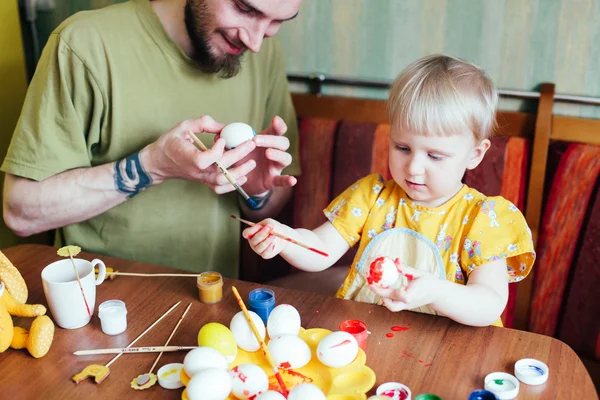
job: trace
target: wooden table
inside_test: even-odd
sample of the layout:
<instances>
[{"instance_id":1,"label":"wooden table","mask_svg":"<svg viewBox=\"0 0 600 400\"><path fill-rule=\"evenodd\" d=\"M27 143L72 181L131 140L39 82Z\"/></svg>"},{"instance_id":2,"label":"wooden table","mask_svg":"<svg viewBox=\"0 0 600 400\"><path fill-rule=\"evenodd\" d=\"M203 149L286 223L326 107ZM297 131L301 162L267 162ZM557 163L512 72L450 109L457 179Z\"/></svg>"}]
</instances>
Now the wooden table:
<instances>
[{"instance_id":1,"label":"wooden table","mask_svg":"<svg viewBox=\"0 0 600 400\"><path fill-rule=\"evenodd\" d=\"M278 303L293 304L300 311L304 328L319 327L336 330L340 322L349 319L363 319L372 333L367 341L367 364L378 375L375 387L387 381L399 381L409 386L414 394L434 393L445 399L467 399L470 392L483 386L483 379L489 372L502 371L513 373L514 362L522 358L534 358L544 361L551 368L548 382L541 386L522 385L518 399L597 399L598 395L584 366L572 349L554 338L503 328L474 328L460 325L447 319L409 312L393 313L382 307L327 297L315 294L272 287ZM231 317L240 310L229 288L234 283L244 298L258 285L241 281L225 280L223 301L215 305L204 305L199 302L194 278L143 278L120 276L97 287L96 309L101 302L110 299L120 299L126 303L128 311L128 330L121 335L109 336L102 333L97 314L86 327L75 330L57 328L51 350L44 358L36 360L24 350L9 349L0 355L0 397L7 399L86 399L91 398L114 399L180 398L181 390L166 390L157 385L140 393L130 388L130 381L139 374L147 372L157 353L124 355L110 366L110 376L100 386L88 380L77 385L70 378L91 363L105 364L113 355L76 357L71 353L77 349L124 347L180 299L182 304L135 345L163 345L188 302L194 303L173 339L172 345L197 345L197 333L206 322L215 321L228 325ZM29 288L29 303L46 303L42 288L40 273L44 266L60 258L53 247L34 245L21 245L3 251L24 276ZM124 272L170 272L174 270L103 256L99 256L107 265ZM171 362L182 362L185 352L164 353L158 366ZM406 331L392 332L391 326L408 327ZM91 260L96 255L82 252L79 257ZM16 323L28 327L30 319L21 319ZM394 338L387 338L387 333L394 333Z\"/></svg>"}]
</instances>

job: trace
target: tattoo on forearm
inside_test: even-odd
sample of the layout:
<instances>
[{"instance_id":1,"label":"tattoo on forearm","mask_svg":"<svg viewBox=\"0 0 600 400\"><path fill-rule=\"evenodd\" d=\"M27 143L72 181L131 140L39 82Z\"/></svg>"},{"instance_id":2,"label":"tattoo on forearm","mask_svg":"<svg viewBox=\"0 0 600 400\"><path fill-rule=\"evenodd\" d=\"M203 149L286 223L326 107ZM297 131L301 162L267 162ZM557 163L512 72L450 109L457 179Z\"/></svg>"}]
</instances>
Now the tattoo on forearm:
<instances>
[{"instance_id":1,"label":"tattoo on forearm","mask_svg":"<svg viewBox=\"0 0 600 400\"><path fill-rule=\"evenodd\" d=\"M140 160L140 156L139 151L121 160L117 161L114 168L115 187L118 192L126 194L128 198L131 198L151 185L152 181L151 177L146 173Z\"/></svg>"}]
</instances>

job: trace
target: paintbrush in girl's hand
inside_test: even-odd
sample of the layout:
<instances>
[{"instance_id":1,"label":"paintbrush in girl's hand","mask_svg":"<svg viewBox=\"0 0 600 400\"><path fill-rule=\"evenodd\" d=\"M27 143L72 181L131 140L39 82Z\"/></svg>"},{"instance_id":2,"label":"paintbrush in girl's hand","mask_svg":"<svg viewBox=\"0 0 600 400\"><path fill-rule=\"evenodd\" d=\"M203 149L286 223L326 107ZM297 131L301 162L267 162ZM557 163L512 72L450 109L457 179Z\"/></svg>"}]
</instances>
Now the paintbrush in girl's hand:
<instances>
[{"instance_id":1,"label":"paintbrush in girl's hand","mask_svg":"<svg viewBox=\"0 0 600 400\"><path fill-rule=\"evenodd\" d=\"M259 343L262 350L277 379L283 394L287 399L288 392L286 387L280 374L277 366L264 341L261 337L248 311L235 286L232 286L232 290L243 313L256 339Z\"/></svg>"},{"instance_id":2,"label":"paintbrush in girl's hand","mask_svg":"<svg viewBox=\"0 0 600 400\"><path fill-rule=\"evenodd\" d=\"M320 250L314 248L310 246L297 241L296 240L283 235L273 231L269 233L282 239L290 242L294 244L312 251L323 256L328 257L328 254ZM244 223L250 226L254 226L259 225L252 222L233 215L230 215L231 218L235 219Z\"/></svg>"}]
</instances>

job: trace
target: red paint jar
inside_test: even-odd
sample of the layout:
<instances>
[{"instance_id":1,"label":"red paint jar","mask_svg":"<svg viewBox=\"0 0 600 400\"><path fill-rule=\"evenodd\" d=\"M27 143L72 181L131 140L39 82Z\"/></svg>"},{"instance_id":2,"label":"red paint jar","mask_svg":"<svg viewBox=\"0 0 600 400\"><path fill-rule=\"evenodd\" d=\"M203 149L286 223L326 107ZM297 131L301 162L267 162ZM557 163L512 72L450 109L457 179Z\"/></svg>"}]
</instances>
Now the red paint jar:
<instances>
[{"instance_id":1,"label":"red paint jar","mask_svg":"<svg viewBox=\"0 0 600 400\"><path fill-rule=\"evenodd\" d=\"M366 341L369 333L366 325L363 321L359 320L346 320L339 325L339 330L349 333L356 339L360 348L366 351Z\"/></svg>"}]
</instances>

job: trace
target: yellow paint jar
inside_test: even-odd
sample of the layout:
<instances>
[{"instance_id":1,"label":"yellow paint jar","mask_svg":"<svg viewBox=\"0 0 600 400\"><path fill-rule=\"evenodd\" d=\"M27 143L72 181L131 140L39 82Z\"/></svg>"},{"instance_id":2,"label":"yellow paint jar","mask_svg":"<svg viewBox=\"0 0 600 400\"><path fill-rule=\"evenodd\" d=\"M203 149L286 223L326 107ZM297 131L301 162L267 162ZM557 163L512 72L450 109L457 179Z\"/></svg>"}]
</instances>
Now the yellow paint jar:
<instances>
[{"instance_id":1,"label":"yellow paint jar","mask_svg":"<svg viewBox=\"0 0 600 400\"><path fill-rule=\"evenodd\" d=\"M222 276L220 273L213 271L209 271L207 272L201 273L197 280L197 285L199 294L199 298L202 303L208 304L212 304L220 302L222 298L222 293L223 281Z\"/></svg>"}]
</instances>

